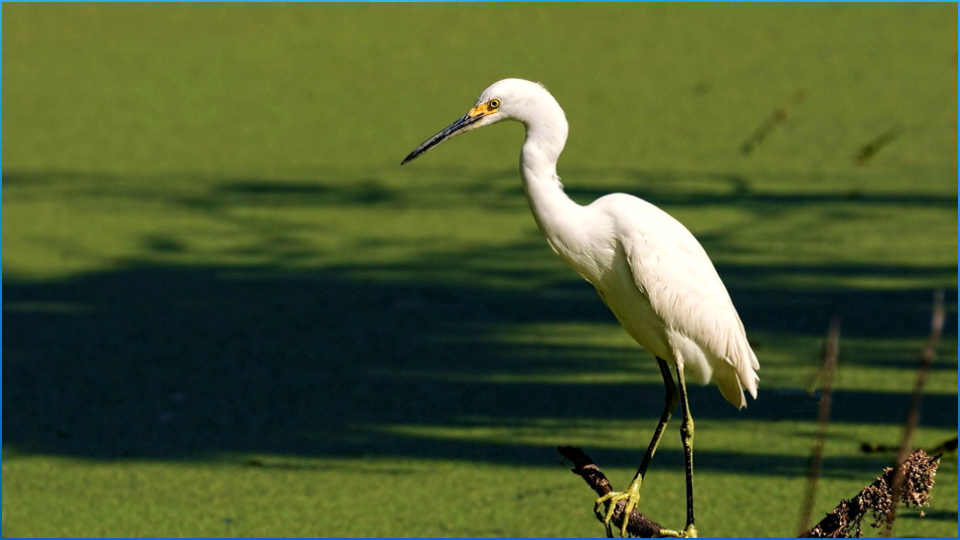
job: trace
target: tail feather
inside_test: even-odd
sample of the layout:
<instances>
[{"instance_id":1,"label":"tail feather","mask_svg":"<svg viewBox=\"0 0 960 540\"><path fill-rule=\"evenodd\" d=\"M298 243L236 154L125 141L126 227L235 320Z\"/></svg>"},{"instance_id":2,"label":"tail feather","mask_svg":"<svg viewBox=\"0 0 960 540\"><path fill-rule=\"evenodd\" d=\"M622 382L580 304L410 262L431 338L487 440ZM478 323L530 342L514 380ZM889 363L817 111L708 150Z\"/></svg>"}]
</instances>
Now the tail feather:
<instances>
[{"instance_id":1,"label":"tail feather","mask_svg":"<svg viewBox=\"0 0 960 540\"><path fill-rule=\"evenodd\" d=\"M743 386L736 372L732 369L718 369L714 371L713 378L721 393L726 400L738 408L745 408L747 404L745 396L743 392ZM755 396L755 390L751 393Z\"/></svg>"},{"instance_id":2,"label":"tail feather","mask_svg":"<svg viewBox=\"0 0 960 540\"><path fill-rule=\"evenodd\" d=\"M723 363L714 370L713 378L725 399L738 408L745 408L747 404L744 389L748 392L753 399L757 398L759 378L756 372L759 368L759 363L753 350L748 346L746 350L748 358L741 357L739 362L732 361L724 359Z\"/></svg>"}]
</instances>

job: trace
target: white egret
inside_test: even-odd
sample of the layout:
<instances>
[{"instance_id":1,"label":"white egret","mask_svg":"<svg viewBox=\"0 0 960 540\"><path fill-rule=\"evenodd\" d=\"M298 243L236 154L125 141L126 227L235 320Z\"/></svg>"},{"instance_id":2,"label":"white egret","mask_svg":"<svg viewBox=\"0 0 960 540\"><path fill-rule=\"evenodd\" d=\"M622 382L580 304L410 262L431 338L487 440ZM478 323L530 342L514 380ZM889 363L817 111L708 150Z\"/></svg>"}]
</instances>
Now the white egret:
<instances>
[{"instance_id":1,"label":"white egret","mask_svg":"<svg viewBox=\"0 0 960 540\"><path fill-rule=\"evenodd\" d=\"M594 511L604 519L607 535L612 537L611 520L617 501L627 500L624 516L628 516L639 502L641 482L678 400L682 411L680 431L685 460L687 511L685 528L670 535L696 537L694 522L692 452L694 425L687 402L686 375L703 384L714 381L727 401L740 408L746 407L745 390L756 398L759 363L745 335L744 327L726 289L702 246L680 222L643 199L620 193L604 196L583 207L566 196L555 168L567 138L568 126L564 112L551 94L540 84L520 79L504 79L485 89L468 113L412 151L401 163L406 163L444 141L467 131L508 119L520 121L527 131L520 157L520 168L526 195L535 220L551 248L580 275L590 282L630 336L655 356L666 388L665 408L635 476L626 491L611 493L596 500ZM675 385L668 364L675 367L679 388ZM624 518L620 533L625 536L627 522Z\"/></svg>"}]
</instances>

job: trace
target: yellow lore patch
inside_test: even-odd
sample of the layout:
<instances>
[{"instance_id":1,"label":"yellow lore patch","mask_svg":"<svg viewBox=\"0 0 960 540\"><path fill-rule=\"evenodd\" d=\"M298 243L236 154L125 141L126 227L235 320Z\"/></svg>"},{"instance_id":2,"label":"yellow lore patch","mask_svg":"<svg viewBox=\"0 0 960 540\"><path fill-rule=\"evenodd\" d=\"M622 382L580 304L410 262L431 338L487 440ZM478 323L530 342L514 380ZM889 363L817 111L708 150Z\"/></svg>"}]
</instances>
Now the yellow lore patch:
<instances>
[{"instance_id":1,"label":"yellow lore patch","mask_svg":"<svg viewBox=\"0 0 960 540\"><path fill-rule=\"evenodd\" d=\"M497 109L491 105L492 101L496 101L491 99L491 101L476 106L471 109L468 114L469 117L474 117L478 115L482 115L485 116L497 112Z\"/></svg>"}]
</instances>

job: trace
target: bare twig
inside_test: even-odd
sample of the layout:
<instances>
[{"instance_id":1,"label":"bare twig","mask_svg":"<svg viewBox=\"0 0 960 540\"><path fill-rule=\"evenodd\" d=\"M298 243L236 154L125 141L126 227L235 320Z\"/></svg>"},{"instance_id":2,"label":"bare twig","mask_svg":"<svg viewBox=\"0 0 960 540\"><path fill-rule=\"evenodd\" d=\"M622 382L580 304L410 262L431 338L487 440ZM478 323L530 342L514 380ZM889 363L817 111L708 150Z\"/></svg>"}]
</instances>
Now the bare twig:
<instances>
[{"instance_id":1,"label":"bare twig","mask_svg":"<svg viewBox=\"0 0 960 540\"><path fill-rule=\"evenodd\" d=\"M789 102L785 105L776 109L755 131L741 146L741 152L746 155L752 153L756 148L775 127L788 119L790 109L802 103L806 98L806 92L803 90L798 90L791 98Z\"/></svg>"},{"instance_id":2,"label":"bare twig","mask_svg":"<svg viewBox=\"0 0 960 540\"><path fill-rule=\"evenodd\" d=\"M884 147L888 145L900 135L902 131L902 126L895 126L863 146L858 153L855 159L856 164L862 166L867 164L872 158L877 153Z\"/></svg>"},{"instance_id":3,"label":"bare twig","mask_svg":"<svg viewBox=\"0 0 960 540\"><path fill-rule=\"evenodd\" d=\"M558 448L559 453L575 464L572 472L581 476L584 480L600 497L612 491L610 484L605 475L589 456L577 447L562 446ZM655 537L661 530L662 526L646 517L635 509L629 517L629 522L627 528L627 533L632 536L647 538ZM626 501L620 501L615 508L612 522L619 527L623 521L623 511ZM598 515L598 519L602 522L602 518Z\"/></svg>"},{"instance_id":4,"label":"bare twig","mask_svg":"<svg viewBox=\"0 0 960 540\"><path fill-rule=\"evenodd\" d=\"M869 511L874 519L873 527L880 527L886 522L889 510L899 502L918 510L929 503L931 491L941 456L930 457L921 450L917 450L897 467L884 469L884 473L852 499L842 500L838 506L814 527L798 536L812 538L849 538L862 536L861 525ZM894 499L892 491L892 482L896 472L904 478L902 488L898 496Z\"/></svg>"},{"instance_id":5,"label":"bare twig","mask_svg":"<svg viewBox=\"0 0 960 540\"><path fill-rule=\"evenodd\" d=\"M931 331L926 344L920 356L917 377L910 408L896 462L900 463L904 461L912 445L913 435L919 422L921 400L923 392L942 332L945 317L944 306L944 290L939 290L934 293L931 321ZM891 496L894 500L898 499L905 480L902 471L898 468L892 479ZM883 536L889 537L896 520L896 505L891 505L886 516L886 526L883 532Z\"/></svg>"},{"instance_id":6,"label":"bare twig","mask_svg":"<svg viewBox=\"0 0 960 540\"><path fill-rule=\"evenodd\" d=\"M798 529L801 533L807 529L812 513L816 488L822 467L824 448L832 403L832 386L837 364L841 323L839 317L835 316L832 320L823 347L820 374L821 398L819 402L818 411L817 429L812 448L808 471L808 481Z\"/></svg>"}]
</instances>

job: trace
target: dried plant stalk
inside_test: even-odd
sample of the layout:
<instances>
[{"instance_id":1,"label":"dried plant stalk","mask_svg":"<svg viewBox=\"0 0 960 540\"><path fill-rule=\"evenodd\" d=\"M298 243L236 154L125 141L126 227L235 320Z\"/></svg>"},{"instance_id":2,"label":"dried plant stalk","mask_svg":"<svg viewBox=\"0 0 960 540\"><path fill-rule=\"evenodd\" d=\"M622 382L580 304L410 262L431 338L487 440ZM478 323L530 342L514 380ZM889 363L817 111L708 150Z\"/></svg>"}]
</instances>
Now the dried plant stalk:
<instances>
[{"instance_id":1,"label":"dried plant stalk","mask_svg":"<svg viewBox=\"0 0 960 540\"><path fill-rule=\"evenodd\" d=\"M869 513L873 518L872 527L877 528L886 525L889 512L899 502L917 510L929 504L930 495L941 456L930 457L922 450L918 449L896 468L887 468L881 476L852 499L842 500L838 506L814 527L799 536L811 538L858 538L862 536L862 523ZM902 489L895 499L893 495L893 477L898 470L903 479Z\"/></svg>"},{"instance_id":2,"label":"dried plant stalk","mask_svg":"<svg viewBox=\"0 0 960 540\"><path fill-rule=\"evenodd\" d=\"M806 530L809 525L813 507L816 488L822 467L824 447L832 404L832 386L837 367L839 349L840 329L841 325L839 317L834 316L830 326L823 347L820 372L821 382L821 397L818 407L817 430L814 440L808 470L808 482L801 513L800 523L798 529L801 533Z\"/></svg>"},{"instance_id":3,"label":"dried plant stalk","mask_svg":"<svg viewBox=\"0 0 960 540\"><path fill-rule=\"evenodd\" d=\"M902 439L897 458L897 463L904 462L912 445L913 435L919 423L920 407L923 391L931 366L936 354L936 348L939 342L945 318L944 303L944 290L939 290L934 293L931 321L931 332L925 347L921 353L915 386L912 396L911 407L906 422ZM885 518L886 527L883 532L883 536L890 537L896 520L896 505L891 505ZM897 470L892 479L892 496L894 500L898 499L904 480L903 475Z\"/></svg>"}]
</instances>

